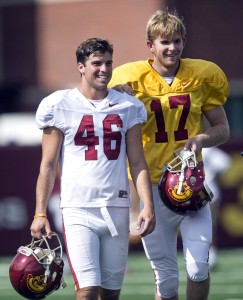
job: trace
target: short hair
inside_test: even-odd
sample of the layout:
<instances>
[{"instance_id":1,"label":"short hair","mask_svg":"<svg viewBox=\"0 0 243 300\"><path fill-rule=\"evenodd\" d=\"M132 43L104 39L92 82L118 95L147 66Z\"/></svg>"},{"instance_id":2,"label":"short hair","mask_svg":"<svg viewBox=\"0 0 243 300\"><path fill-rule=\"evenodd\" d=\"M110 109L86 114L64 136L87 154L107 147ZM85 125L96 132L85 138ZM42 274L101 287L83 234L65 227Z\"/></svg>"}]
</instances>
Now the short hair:
<instances>
[{"instance_id":1,"label":"short hair","mask_svg":"<svg viewBox=\"0 0 243 300\"><path fill-rule=\"evenodd\" d=\"M88 39L83 41L78 47L76 51L76 53L77 63L81 62L79 63L85 64L85 63L91 54L97 53L98 54L103 54L106 52L111 53L109 54L113 55L113 45L108 42L110 41L98 38L90 38Z\"/></svg>"},{"instance_id":2,"label":"short hair","mask_svg":"<svg viewBox=\"0 0 243 300\"><path fill-rule=\"evenodd\" d=\"M149 19L146 28L146 39L152 42L159 36L170 37L171 37L176 33L177 33L183 38L185 37L186 33L186 28L181 17L178 16L176 12L172 12L161 10L157 10Z\"/></svg>"}]
</instances>

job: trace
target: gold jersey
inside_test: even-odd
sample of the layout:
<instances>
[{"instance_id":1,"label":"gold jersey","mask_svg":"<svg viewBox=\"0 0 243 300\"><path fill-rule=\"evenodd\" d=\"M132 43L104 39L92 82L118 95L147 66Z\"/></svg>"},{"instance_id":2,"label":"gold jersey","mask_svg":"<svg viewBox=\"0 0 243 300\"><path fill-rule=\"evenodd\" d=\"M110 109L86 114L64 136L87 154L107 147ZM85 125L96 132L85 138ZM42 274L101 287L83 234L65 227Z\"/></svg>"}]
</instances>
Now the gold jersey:
<instances>
[{"instance_id":1,"label":"gold jersey","mask_svg":"<svg viewBox=\"0 0 243 300\"><path fill-rule=\"evenodd\" d=\"M152 183L157 184L162 174L162 167L174 158L173 154L174 150L184 146L186 140L202 132L203 130L203 112L224 105L229 94L229 88L227 79L224 73L216 64L204 60L194 59L181 59L179 69L171 85L170 85L152 68L153 59L148 59L150 60L133 62L125 64L114 69L112 78L109 84L109 88L119 84L127 84L132 87L136 97L145 105L148 116L147 122L143 124L143 144L145 156L149 169ZM201 156L197 159L201 160Z\"/></svg>"}]
</instances>

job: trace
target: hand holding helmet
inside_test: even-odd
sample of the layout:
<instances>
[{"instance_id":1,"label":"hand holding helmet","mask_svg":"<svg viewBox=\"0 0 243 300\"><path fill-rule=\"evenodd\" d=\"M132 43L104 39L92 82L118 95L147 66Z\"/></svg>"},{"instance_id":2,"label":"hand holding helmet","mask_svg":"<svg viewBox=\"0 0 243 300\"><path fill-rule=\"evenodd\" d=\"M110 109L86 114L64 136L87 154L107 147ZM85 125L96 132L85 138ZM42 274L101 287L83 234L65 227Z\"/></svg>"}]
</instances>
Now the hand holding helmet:
<instances>
[{"instance_id":1,"label":"hand holding helmet","mask_svg":"<svg viewBox=\"0 0 243 300\"><path fill-rule=\"evenodd\" d=\"M52 232L51 236L53 237L49 240L44 236L40 239L32 238L32 242L26 246L21 246L18 250L10 265L9 272L10 280L13 287L20 295L28 299L43 299L54 291L59 289L61 284L63 289L66 286L63 279L63 270L64 264L62 258L62 247L60 239L56 233Z\"/></svg>"},{"instance_id":2,"label":"hand holding helmet","mask_svg":"<svg viewBox=\"0 0 243 300\"><path fill-rule=\"evenodd\" d=\"M210 202L213 196L205 181L205 177L204 170L202 162L198 163L194 152L195 151L189 150L180 149L175 152L175 158L164 167L163 173L158 186L160 197L166 206L175 212L183 214L198 211L206 205L209 200Z\"/></svg>"},{"instance_id":3,"label":"hand holding helmet","mask_svg":"<svg viewBox=\"0 0 243 300\"><path fill-rule=\"evenodd\" d=\"M42 214L36 214L30 228L32 237L36 238L37 239L41 239L43 235L51 239L52 233L49 222L47 218L47 216L48 215L40 213Z\"/></svg>"}]
</instances>

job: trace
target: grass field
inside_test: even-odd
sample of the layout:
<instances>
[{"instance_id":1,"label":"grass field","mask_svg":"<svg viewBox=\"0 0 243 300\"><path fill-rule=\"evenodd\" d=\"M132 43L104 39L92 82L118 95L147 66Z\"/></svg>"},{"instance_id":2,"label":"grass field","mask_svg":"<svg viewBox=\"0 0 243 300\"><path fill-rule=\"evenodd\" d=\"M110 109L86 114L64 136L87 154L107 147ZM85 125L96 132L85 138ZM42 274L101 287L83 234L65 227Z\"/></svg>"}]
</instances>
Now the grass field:
<instances>
[{"instance_id":1,"label":"grass field","mask_svg":"<svg viewBox=\"0 0 243 300\"><path fill-rule=\"evenodd\" d=\"M219 254L219 263L216 269L211 274L211 287L209 300L243 300L243 249L237 249L233 250L221 250ZM122 291L121 300L154 300L153 292L154 290L153 275L148 262L143 253L138 252L129 254L128 272L125 278ZM0 258L0 300L17 300L24 299L13 290L9 281L8 274L9 258ZM67 286L65 289L56 291L47 298L51 300L75 300L73 289L72 279L69 274L65 274L65 279ZM179 289L180 300L186 300L185 295L185 290L186 278L181 254L179 254L180 278L180 291Z\"/></svg>"}]
</instances>

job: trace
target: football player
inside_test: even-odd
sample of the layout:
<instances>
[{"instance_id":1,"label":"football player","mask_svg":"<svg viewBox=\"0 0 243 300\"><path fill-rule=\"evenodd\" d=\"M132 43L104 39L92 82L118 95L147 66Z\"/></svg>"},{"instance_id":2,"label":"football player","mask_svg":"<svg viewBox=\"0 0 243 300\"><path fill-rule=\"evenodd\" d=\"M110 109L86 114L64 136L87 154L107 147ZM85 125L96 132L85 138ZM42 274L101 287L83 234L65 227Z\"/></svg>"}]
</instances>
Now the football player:
<instances>
[{"instance_id":1,"label":"football player","mask_svg":"<svg viewBox=\"0 0 243 300\"><path fill-rule=\"evenodd\" d=\"M148 21L146 29L147 46L153 57L145 61L137 61L125 64L116 68L109 86L121 91L129 91L126 84L132 89L134 94L146 107L148 115L148 121L143 124L143 147L153 186L153 195L156 217L156 227L152 234L142 238L145 251L155 275L156 293L156 299L178 300L179 277L177 259L177 234L180 227L183 243L183 252L188 279L187 284L187 300L207 300L209 291L209 272L208 257L209 249L212 238L212 225L210 205L202 205L198 212L181 214L167 207L161 200L158 189L158 184L160 180L163 166L174 158L174 151L180 148L194 152L199 163L202 159L201 152L202 147L209 147L224 143L229 137L229 128L227 118L223 106L229 94L229 86L224 72L214 63L198 59L181 59L186 40L186 28L181 18L175 13L160 10L154 13ZM211 126L207 131L203 132L202 121L203 114L208 120Z\"/></svg>"},{"instance_id":2,"label":"football player","mask_svg":"<svg viewBox=\"0 0 243 300\"><path fill-rule=\"evenodd\" d=\"M71 271L74 279L77 300L96 300L100 295L100 299L118 299L123 280L127 262L129 233L129 209L130 205L128 179L126 168L126 156L130 165L133 181L144 204L144 208L138 217L138 228L142 226L141 236L145 236L153 231L155 222L151 185L147 165L143 153L141 133L141 124L147 120L146 110L143 104L135 97L106 88L112 74L112 63L113 47L108 41L97 38L91 38L81 43L76 52L78 70L81 76L80 85L76 88L57 91L42 100L37 110L36 117L38 127L43 130L42 149L42 157L36 190L36 209L31 231L33 237L39 238L43 235L49 236L51 232L50 226L46 214L48 202L53 188L58 162L60 163L61 192L61 203L65 244Z\"/></svg>"}]
</instances>

